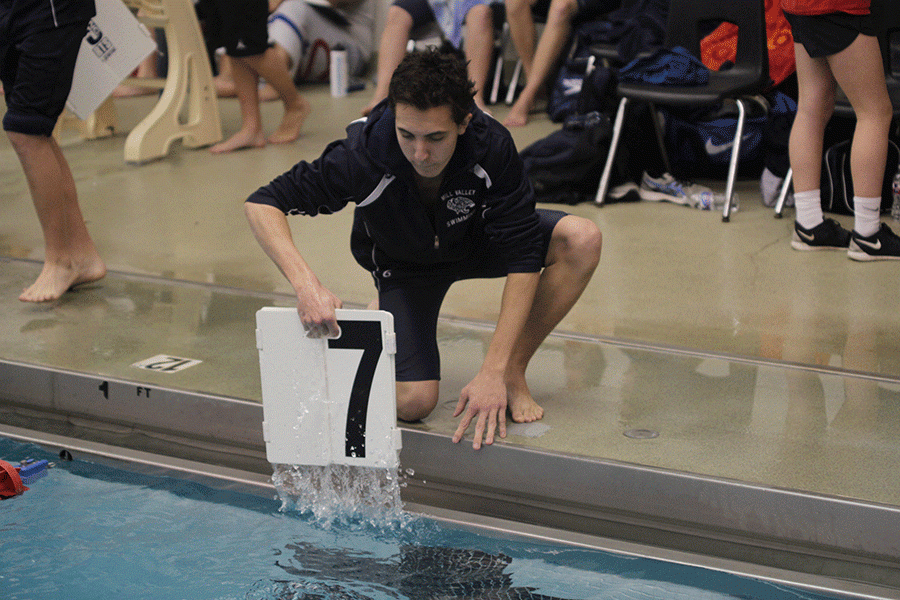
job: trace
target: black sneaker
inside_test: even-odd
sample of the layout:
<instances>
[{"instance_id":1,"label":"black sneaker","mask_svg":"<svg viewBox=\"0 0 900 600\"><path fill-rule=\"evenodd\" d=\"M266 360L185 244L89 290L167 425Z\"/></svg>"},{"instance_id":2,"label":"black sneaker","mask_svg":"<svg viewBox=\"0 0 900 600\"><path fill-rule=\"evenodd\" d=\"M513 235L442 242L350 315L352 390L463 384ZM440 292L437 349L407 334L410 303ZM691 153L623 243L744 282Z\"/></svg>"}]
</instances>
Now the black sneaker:
<instances>
[{"instance_id":1,"label":"black sneaker","mask_svg":"<svg viewBox=\"0 0 900 600\"><path fill-rule=\"evenodd\" d=\"M853 231L848 251L848 257L854 260L861 261L894 260L900 260L900 239L886 224L882 223L880 229L872 236L864 237Z\"/></svg>"},{"instance_id":2,"label":"black sneaker","mask_svg":"<svg viewBox=\"0 0 900 600\"><path fill-rule=\"evenodd\" d=\"M851 233L845 229L836 221L826 217L821 224L809 229L804 228L796 221L791 243L793 249L803 251L811 251L841 249L847 248L850 243Z\"/></svg>"}]
</instances>

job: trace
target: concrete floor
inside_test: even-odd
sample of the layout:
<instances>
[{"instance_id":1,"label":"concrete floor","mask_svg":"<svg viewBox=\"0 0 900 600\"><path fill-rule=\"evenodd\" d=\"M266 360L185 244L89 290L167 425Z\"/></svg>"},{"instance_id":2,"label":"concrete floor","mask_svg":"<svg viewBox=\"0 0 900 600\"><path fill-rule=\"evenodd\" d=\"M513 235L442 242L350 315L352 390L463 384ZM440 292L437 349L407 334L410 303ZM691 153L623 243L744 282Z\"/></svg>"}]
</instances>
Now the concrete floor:
<instances>
[{"instance_id":1,"label":"concrete floor","mask_svg":"<svg viewBox=\"0 0 900 600\"><path fill-rule=\"evenodd\" d=\"M547 410L543 422L513 426L504 443L900 507L900 315L897 310L900 268L892 263L857 264L838 252L799 253L790 249L791 213L779 221L761 203L757 181L740 181L740 210L724 225L719 214L659 203L579 205L568 210L597 222L604 234L603 260L583 297L537 356L529 373L533 392ZM217 156L175 145L167 158L138 166L123 162L124 135L152 108L154 97L116 100L120 124L114 137L86 142L70 131L60 140L73 170L87 224L111 272L106 279L45 305L23 304L16 297L38 274L43 253L41 235L20 166L5 136L0 141L0 360L91 373L258 402L260 395L253 313L263 305L291 306L290 289L253 239L243 216L242 203L248 194L301 159L313 159L369 101L369 90L333 100L323 86L302 89L315 108L297 143ZM498 306L502 281L459 283L444 303L441 339L444 374L439 409L415 429L449 435L457 425L451 416L459 391L478 368ZM296 241L324 283L351 307L365 305L374 297L371 279L350 257L348 240L352 210L327 217L291 219ZM202 360L200 365L170 375L138 369L132 364L162 354ZM513 134L520 148L558 128L542 115ZM238 129L237 101L220 101L225 136ZM270 129L278 125L279 105L266 104L263 115ZM627 437L633 429L659 433L650 439ZM501 120L507 109L498 105L493 111Z\"/></svg>"}]
</instances>

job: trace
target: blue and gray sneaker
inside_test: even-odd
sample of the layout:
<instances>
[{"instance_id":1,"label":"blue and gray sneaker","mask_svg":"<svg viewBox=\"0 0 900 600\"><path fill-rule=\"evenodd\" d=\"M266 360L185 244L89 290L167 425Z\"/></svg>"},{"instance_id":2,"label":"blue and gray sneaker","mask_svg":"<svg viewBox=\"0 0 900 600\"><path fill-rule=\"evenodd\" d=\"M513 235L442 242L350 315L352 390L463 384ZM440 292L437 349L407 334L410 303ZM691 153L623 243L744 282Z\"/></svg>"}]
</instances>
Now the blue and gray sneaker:
<instances>
[{"instance_id":1,"label":"blue and gray sneaker","mask_svg":"<svg viewBox=\"0 0 900 600\"><path fill-rule=\"evenodd\" d=\"M791 244L793 249L801 251L840 250L847 248L850 243L851 233L845 229L834 219L825 218L823 222L808 230L795 221Z\"/></svg>"},{"instance_id":2,"label":"blue and gray sneaker","mask_svg":"<svg viewBox=\"0 0 900 600\"><path fill-rule=\"evenodd\" d=\"M670 174L666 173L656 179L645 172L642 178L639 194L642 200L658 202L665 201L700 209L705 210L718 210L724 207L725 195L712 192L710 188L696 184L681 183ZM732 200L732 212L738 209L738 201L736 193Z\"/></svg>"},{"instance_id":3,"label":"blue and gray sneaker","mask_svg":"<svg viewBox=\"0 0 900 600\"><path fill-rule=\"evenodd\" d=\"M880 229L873 236L864 237L859 235L856 231L852 232L848 250L848 257L854 260L861 261L896 260L900 260L900 238L886 224L882 223Z\"/></svg>"}]
</instances>

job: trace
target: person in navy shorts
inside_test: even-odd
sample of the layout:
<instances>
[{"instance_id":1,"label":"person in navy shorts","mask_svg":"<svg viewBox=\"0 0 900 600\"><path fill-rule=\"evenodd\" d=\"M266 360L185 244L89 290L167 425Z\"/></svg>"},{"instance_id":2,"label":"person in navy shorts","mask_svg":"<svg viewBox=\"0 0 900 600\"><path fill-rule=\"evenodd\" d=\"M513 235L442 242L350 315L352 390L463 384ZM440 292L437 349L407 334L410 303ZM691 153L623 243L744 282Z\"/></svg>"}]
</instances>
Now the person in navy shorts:
<instances>
[{"instance_id":1,"label":"person in navy shorts","mask_svg":"<svg viewBox=\"0 0 900 600\"><path fill-rule=\"evenodd\" d=\"M105 276L106 268L87 230L79 205L76 187L69 165L52 133L70 92L77 55L89 21L95 14L94 0L0 0L0 78L5 94L7 110L3 118L3 126L21 163L44 236L45 254L43 267L37 279L19 297L21 301L38 302L55 300L73 286L98 280Z\"/></svg>"}]
</instances>

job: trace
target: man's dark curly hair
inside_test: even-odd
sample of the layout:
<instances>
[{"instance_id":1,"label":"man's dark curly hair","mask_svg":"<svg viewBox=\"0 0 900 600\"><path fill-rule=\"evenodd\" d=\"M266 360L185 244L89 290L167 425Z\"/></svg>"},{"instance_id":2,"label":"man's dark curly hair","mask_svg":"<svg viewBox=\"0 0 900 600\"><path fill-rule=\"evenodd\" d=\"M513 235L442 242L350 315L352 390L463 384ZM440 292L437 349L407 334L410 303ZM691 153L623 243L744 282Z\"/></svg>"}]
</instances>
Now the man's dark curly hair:
<instances>
[{"instance_id":1,"label":"man's dark curly hair","mask_svg":"<svg viewBox=\"0 0 900 600\"><path fill-rule=\"evenodd\" d=\"M468 79L466 64L457 54L444 52L431 48L425 50L408 53L393 73L389 86L388 98L391 107L396 111L397 104L406 104L422 111L441 106L450 105L453 121L459 125L472 110L475 84Z\"/></svg>"}]
</instances>

